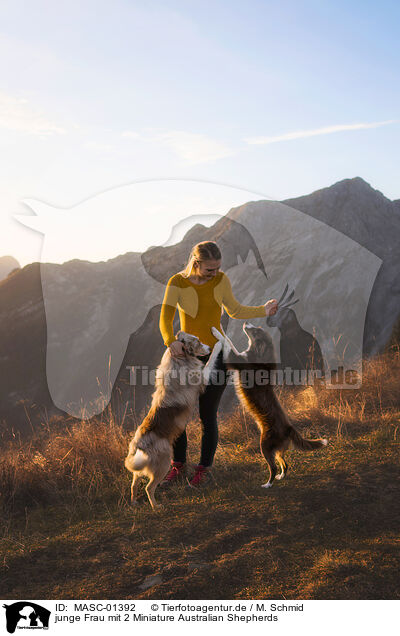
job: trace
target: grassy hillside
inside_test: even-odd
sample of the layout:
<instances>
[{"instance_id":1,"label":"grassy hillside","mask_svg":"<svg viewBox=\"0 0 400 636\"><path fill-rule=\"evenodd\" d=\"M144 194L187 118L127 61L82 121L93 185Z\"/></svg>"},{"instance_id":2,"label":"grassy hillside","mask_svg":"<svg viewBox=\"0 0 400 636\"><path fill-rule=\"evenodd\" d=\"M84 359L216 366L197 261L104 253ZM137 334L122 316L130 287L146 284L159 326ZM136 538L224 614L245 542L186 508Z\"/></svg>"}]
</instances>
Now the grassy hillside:
<instances>
[{"instance_id":1,"label":"grassy hillside","mask_svg":"<svg viewBox=\"0 0 400 636\"><path fill-rule=\"evenodd\" d=\"M129 438L107 413L102 420L85 423L64 419L45 423L28 443L17 439L3 444L0 471L2 523L0 542L2 573L0 591L1 598L74 598L225 599L229 598L320 599L389 599L398 597L399 470L398 451L400 404L398 381L400 366L399 351L392 351L365 365L363 389L359 391L332 391L308 388L294 393L287 389L281 391L281 398L299 430L308 437L328 436L330 446L312 453L288 452L289 470L286 479L267 491L260 487L268 475L258 448L258 432L253 422L237 407L230 416L221 417L220 438L211 484L201 491L176 486L167 492L157 491L163 508L154 514L145 500L133 510L128 504L130 477L123 465ZM196 464L199 451L199 425L195 419L189 427L190 457Z\"/></svg>"}]
</instances>

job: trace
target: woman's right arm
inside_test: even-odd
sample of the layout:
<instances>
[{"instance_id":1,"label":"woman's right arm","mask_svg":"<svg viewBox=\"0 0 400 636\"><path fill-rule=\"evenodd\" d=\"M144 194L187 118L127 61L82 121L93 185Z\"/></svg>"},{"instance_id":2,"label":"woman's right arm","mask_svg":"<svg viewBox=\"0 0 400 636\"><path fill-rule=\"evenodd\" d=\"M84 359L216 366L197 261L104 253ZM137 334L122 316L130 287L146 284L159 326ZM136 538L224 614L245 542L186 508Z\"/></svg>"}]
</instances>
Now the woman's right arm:
<instances>
[{"instance_id":1,"label":"woman's right arm","mask_svg":"<svg viewBox=\"0 0 400 636\"><path fill-rule=\"evenodd\" d=\"M173 322L179 298L179 288L174 281L174 277L171 277L167 284L162 304L160 315L159 326L165 346L170 348L171 354L174 357L178 357L183 354L183 347L182 343L177 341L173 332Z\"/></svg>"},{"instance_id":2,"label":"woman's right arm","mask_svg":"<svg viewBox=\"0 0 400 636\"><path fill-rule=\"evenodd\" d=\"M169 347L172 342L176 340L173 331L173 322L179 298L179 288L174 283L173 276L169 280L165 291L160 314L159 326L165 346Z\"/></svg>"}]
</instances>

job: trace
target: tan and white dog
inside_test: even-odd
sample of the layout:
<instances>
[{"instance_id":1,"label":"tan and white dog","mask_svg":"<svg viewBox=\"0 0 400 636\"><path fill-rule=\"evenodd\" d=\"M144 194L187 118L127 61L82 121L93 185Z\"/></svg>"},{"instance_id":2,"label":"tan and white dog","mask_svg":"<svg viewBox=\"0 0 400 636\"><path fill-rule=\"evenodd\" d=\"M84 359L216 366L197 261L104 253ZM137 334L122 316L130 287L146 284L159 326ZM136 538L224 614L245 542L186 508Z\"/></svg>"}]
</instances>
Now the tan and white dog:
<instances>
[{"instance_id":1,"label":"tan and white dog","mask_svg":"<svg viewBox=\"0 0 400 636\"><path fill-rule=\"evenodd\" d=\"M125 460L125 466L133 475L131 490L131 501L135 504L140 477L147 476L149 481L146 487L147 495L153 510L157 504L154 496L155 490L167 473L171 462L174 442L185 429L195 407L199 396L204 391L216 364L217 357L222 349L221 342L216 342L206 366L198 357L208 355L211 350L209 346L204 344L194 335L179 331L177 335L178 340L183 343L185 356L180 358L172 358L169 349L166 350L156 371L156 388L152 396L152 402L149 412L139 427L130 443L128 454Z\"/></svg>"},{"instance_id":2,"label":"tan and white dog","mask_svg":"<svg viewBox=\"0 0 400 636\"><path fill-rule=\"evenodd\" d=\"M211 331L223 346L223 361L227 368L235 371L234 378L235 389L239 399L243 406L254 418L260 430L260 448L269 468L270 474L268 482L262 485L265 489L272 486L274 479L283 479L286 474L288 466L284 458L284 452L290 447L305 451L310 451L328 445L328 439L320 439L310 440L304 439L291 423L276 395L273 387L270 382L257 383L253 381L249 383L249 372L269 372L276 368L274 350L272 340L268 333L259 327L255 327L250 323L244 323L243 329L248 338L248 348L242 352L238 351L228 337L213 327ZM276 461L280 467L278 472Z\"/></svg>"}]
</instances>

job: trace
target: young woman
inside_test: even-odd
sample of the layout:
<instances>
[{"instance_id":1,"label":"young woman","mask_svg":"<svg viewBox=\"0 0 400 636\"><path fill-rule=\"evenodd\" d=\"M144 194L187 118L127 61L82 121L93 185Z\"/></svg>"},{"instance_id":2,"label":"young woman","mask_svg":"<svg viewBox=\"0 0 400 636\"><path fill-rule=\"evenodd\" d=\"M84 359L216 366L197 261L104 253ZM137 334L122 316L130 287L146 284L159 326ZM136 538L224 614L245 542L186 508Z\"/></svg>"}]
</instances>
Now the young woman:
<instances>
[{"instance_id":1,"label":"young woman","mask_svg":"<svg viewBox=\"0 0 400 636\"><path fill-rule=\"evenodd\" d=\"M173 331L173 319L178 305L181 330L197 336L203 343L213 347L217 341L211 331L211 327L220 328L222 305L230 317L238 319L246 319L254 317L263 317L275 314L277 310L277 301L273 299L260 306L251 306L241 305L234 297L229 279L224 272L220 271L221 261L221 252L215 242L205 241L193 246L187 265L184 270L172 276L167 284L160 315L160 330L165 344L170 350L172 357L184 356L182 343L176 340ZM220 384L208 384L205 391L199 398L199 412L202 425L202 434L200 462L190 482L192 486L200 486L207 481L208 471L212 464L218 441L217 412L220 400L226 385L226 372L225 381ZM174 447L174 458L169 472L165 479L165 483L173 483L184 475L185 469L187 442L186 431L176 441ZM220 352L217 368L226 371ZM201 360L207 361L208 355Z\"/></svg>"}]
</instances>

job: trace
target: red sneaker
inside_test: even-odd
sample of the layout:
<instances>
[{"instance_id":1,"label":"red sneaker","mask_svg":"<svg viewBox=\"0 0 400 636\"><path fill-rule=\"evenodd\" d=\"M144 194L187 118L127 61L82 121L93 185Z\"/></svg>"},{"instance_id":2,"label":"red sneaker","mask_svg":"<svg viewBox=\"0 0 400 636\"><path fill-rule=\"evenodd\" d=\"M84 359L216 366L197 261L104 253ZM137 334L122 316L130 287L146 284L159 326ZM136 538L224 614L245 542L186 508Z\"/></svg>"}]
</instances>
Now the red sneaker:
<instances>
[{"instance_id":1,"label":"red sneaker","mask_svg":"<svg viewBox=\"0 0 400 636\"><path fill-rule=\"evenodd\" d=\"M182 480L184 476L185 468L185 463L172 461L171 463L171 467L169 471L160 485L163 486L171 485L177 483Z\"/></svg>"},{"instance_id":2,"label":"red sneaker","mask_svg":"<svg viewBox=\"0 0 400 636\"><path fill-rule=\"evenodd\" d=\"M210 475L209 468L201 465L197 465L195 469L195 473L190 482L190 486L195 487L199 487L205 485L209 480Z\"/></svg>"}]
</instances>

